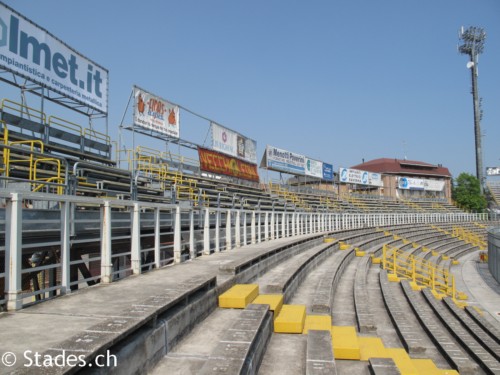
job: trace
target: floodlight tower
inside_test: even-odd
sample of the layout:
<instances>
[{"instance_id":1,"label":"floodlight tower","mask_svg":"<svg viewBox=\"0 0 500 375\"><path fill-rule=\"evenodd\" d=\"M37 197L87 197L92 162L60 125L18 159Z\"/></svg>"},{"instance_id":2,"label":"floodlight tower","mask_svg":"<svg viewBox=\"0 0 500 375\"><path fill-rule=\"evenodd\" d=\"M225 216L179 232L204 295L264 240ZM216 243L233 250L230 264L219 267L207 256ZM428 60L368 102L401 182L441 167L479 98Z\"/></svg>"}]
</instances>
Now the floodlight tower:
<instances>
[{"instance_id":1,"label":"floodlight tower","mask_svg":"<svg viewBox=\"0 0 500 375\"><path fill-rule=\"evenodd\" d=\"M478 73L477 67L479 54L483 52L486 34L482 28L476 27L470 27L465 30L462 26L459 37L463 41L462 45L458 47L460 53L468 55L471 59L467 64L467 68L471 69L472 86L474 121L475 138L476 158L476 175L480 183L481 194L483 192L483 185L484 181L483 168L480 124L481 116L480 102L478 94L478 89L477 85Z\"/></svg>"}]
</instances>

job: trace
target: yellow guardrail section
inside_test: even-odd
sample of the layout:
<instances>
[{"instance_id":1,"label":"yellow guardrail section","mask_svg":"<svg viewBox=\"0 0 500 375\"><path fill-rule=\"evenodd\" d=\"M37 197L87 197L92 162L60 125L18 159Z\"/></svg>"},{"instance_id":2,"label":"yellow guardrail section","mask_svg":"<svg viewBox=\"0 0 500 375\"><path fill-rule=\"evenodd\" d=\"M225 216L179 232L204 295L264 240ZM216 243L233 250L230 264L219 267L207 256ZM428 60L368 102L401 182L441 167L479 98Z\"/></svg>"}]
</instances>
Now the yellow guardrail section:
<instances>
[{"instance_id":1,"label":"yellow guardrail section","mask_svg":"<svg viewBox=\"0 0 500 375\"><path fill-rule=\"evenodd\" d=\"M274 184L271 182L269 182L269 189L271 193L274 193L281 197L283 197L286 201L290 202L296 206L305 209L310 209L309 205L297 194L288 190L284 188L279 184Z\"/></svg>"},{"instance_id":2,"label":"yellow guardrail section","mask_svg":"<svg viewBox=\"0 0 500 375\"><path fill-rule=\"evenodd\" d=\"M20 117L24 117L25 114L30 118L34 118L41 121L42 123L46 123L46 114L35 109L16 102L14 102L8 99L2 99L1 110L8 109L18 113Z\"/></svg>"},{"instance_id":3,"label":"yellow guardrail section","mask_svg":"<svg viewBox=\"0 0 500 375\"><path fill-rule=\"evenodd\" d=\"M454 276L448 271L438 267L435 263L433 263L392 246L384 244L382 258L382 268L387 270L391 276L402 277L411 280L414 287L428 287L432 290L434 295L439 298L445 296L450 296L458 306L464 304L457 301L468 298L465 294L457 291L455 285L455 281Z\"/></svg>"},{"instance_id":4,"label":"yellow guardrail section","mask_svg":"<svg viewBox=\"0 0 500 375\"><path fill-rule=\"evenodd\" d=\"M478 247L482 250L486 249L487 247L487 242L480 236L462 227L454 226L452 229L452 236L460 239L463 241Z\"/></svg>"}]
</instances>

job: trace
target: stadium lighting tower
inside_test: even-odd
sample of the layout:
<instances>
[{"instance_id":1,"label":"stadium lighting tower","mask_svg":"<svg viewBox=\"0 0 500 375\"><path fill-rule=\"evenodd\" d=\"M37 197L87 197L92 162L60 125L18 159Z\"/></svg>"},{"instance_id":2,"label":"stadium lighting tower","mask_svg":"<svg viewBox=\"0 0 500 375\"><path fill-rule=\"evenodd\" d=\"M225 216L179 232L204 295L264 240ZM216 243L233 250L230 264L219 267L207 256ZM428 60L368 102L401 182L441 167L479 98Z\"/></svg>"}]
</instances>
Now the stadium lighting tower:
<instances>
[{"instance_id":1,"label":"stadium lighting tower","mask_svg":"<svg viewBox=\"0 0 500 375\"><path fill-rule=\"evenodd\" d=\"M478 73L477 67L479 54L483 52L486 34L482 28L476 27L470 27L465 30L462 26L459 36L463 44L458 47L460 53L468 55L470 59L467 64L467 68L471 69L472 86L474 121L475 138L476 158L476 175L480 183L481 194L483 191L483 186L484 182L481 139L481 131L480 127L481 113L480 102L478 94L478 89L477 85Z\"/></svg>"}]
</instances>

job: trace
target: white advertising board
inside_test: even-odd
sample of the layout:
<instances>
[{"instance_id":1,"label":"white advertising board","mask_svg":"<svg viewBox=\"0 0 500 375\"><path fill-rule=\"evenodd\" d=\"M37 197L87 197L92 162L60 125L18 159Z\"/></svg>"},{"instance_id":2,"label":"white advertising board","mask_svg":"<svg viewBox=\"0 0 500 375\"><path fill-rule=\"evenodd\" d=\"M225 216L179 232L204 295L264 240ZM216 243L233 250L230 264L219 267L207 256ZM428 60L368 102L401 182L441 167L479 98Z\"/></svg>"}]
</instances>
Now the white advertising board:
<instances>
[{"instance_id":1,"label":"white advertising board","mask_svg":"<svg viewBox=\"0 0 500 375\"><path fill-rule=\"evenodd\" d=\"M104 113L108 112L108 71L76 51L51 34L47 31L0 2L0 68L10 71L73 100Z\"/></svg>"},{"instance_id":2,"label":"white advertising board","mask_svg":"<svg viewBox=\"0 0 500 375\"><path fill-rule=\"evenodd\" d=\"M243 159L251 163L257 164L256 146L256 142L253 140L243 136L238 133L213 122L211 123L212 139L212 148L217 151L236 157Z\"/></svg>"},{"instance_id":3,"label":"white advertising board","mask_svg":"<svg viewBox=\"0 0 500 375\"><path fill-rule=\"evenodd\" d=\"M399 189L408 190L416 190L437 191L441 191L444 189L445 183L444 181L437 180L421 179L405 177L399 177L398 181L398 185Z\"/></svg>"},{"instance_id":4,"label":"white advertising board","mask_svg":"<svg viewBox=\"0 0 500 375\"><path fill-rule=\"evenodd\" d=\"M292 174L301 175L305 175L306 156L298 154L271 146L266 146L265 161L264 165L260 166L278 171L287 172Z\"/></svg>"},{"instance_id":5,"label":"white advertising board","mask_svg":"<svg viewBox=\"0 0 500 375\"><path fill-rule=\"evenodd\" d=\"M339 181L343 183L357 184L364 185L383 187L382 177L381 174L362 170L343 168L339 168Z\"/></svg>"},{"instance_id":6,"label":"white advertising board","mask_svg":"<svg viewBox=\"0 0 500 375\"><path fill-rule=\"evenodd\" d=\"M146 91L134 86L134 97L135 101L133 117L134 124L141 127L176 138L179 138L180 134L179 117L179 107L157 96L153 95Z\"/></svg>"},{"instance_id":7,"label":"white advertising board","mask_svg":"<svg viewBox=\"0 0 500 375\"><path fill-rule=\"evenodd\" d=\"M319 178L323 179L323 162L315 160L308 158L306 158L305 171L305 175Z\"/></svg>"}]
</instances>

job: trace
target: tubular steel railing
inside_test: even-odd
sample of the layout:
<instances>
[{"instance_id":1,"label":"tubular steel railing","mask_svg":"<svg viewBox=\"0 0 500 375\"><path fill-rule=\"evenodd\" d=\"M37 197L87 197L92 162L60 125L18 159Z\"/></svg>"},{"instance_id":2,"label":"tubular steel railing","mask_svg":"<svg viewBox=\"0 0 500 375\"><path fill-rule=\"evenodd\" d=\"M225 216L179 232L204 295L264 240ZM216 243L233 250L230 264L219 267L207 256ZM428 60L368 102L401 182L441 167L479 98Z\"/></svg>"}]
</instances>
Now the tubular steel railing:
<instances>
[{"instance_id":1,"label":"tubular steel railing","mask_svg":"<svg viewBox=\"0 0 500 375\"><path fill-rule=\"evenodd\" d=\"M325 234L341 230L418 223L474 221L487 220L487 214L426 213L370 214L325 212L269 211L200 207L114 199L102 199L79 196L0 190L0 199L6 208L0 210L0 232L5 233L5 244L0 243L0 259L5 262L0 268L6 270L0 274L0 301L10 310L15 310L33 302L64 294L74 289L97 283L109 283L128 276L194 258L200 254L204 256L221 251L230 251L239 247L285 237L293 237L306 234ZM445 283L435 276L433 280L435 288ZM419 271L420 275L424 278L424 271Z\"/></svg>"},{"instance_id":2,"label":"tubular steel railing","mask_svg":"<svg viewBox=\"0 0 500 375\"><path fill-rule=\"evenodd\" d=\"M384 244L382 250L382 268L387 270L390 274L411 280L414 287L428 287L434 292L436 296L449 296L458 304L464 304L458 301L468 298L465 294L456 290L454 275L447 270L441 268L436 264L420 257L418 257L407 251L402 250L396 247Z\"/></svg>"}]
</instances>

